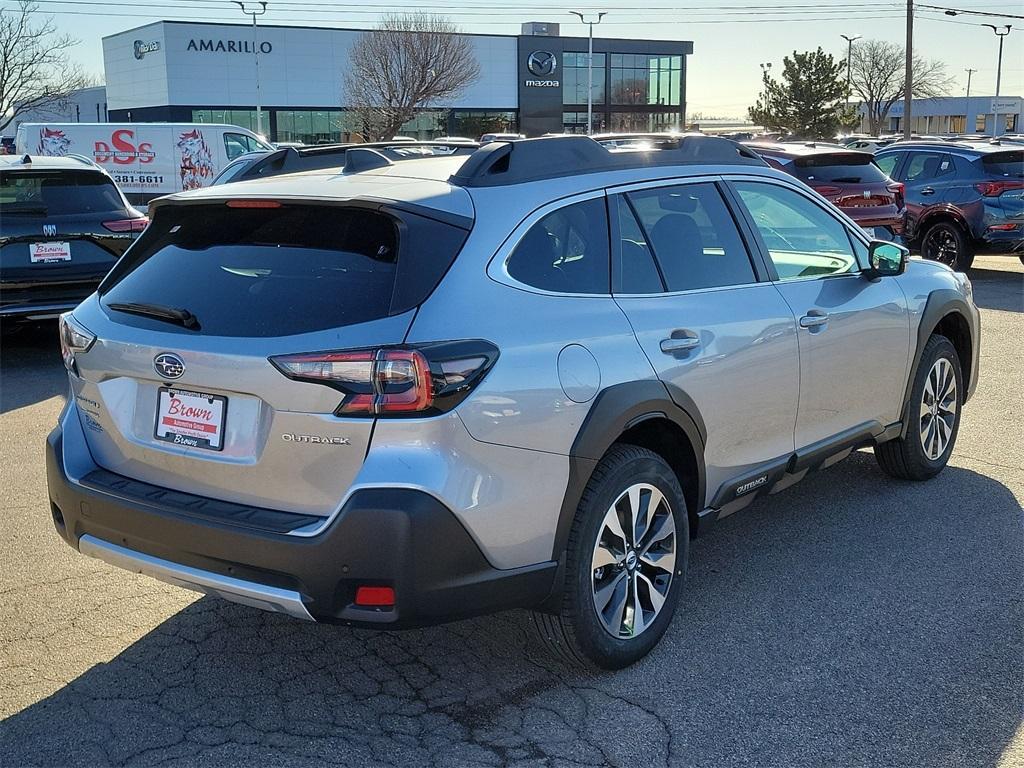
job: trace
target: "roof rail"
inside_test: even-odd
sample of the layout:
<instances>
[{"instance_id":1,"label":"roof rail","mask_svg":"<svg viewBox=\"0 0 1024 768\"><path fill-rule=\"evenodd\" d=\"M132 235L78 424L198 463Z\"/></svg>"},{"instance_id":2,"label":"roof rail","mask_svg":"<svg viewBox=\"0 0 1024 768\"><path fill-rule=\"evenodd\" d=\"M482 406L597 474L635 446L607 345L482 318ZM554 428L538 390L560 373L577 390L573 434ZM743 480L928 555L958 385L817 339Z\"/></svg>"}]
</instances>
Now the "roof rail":
<instances>
[{"instance_id":1,"label":"roof rail","mask_svg":"<svg viewBox=\"0 0 1024 768\"><path fill-rule=\"evenodd\" d=\"M347 143L298 148L288 147L271 152L250 170L272 165L277 172L289 173L346 166L348 152L353 149L365 150L370 149L378 151L391 161L416 158L424 155L417 154L417 150L425 150L433 148L442 148L451 150L449 155L469 155L480 145L475 143L443 141L389 141L385 142Z\"/></svg>"},{"instance_id":2,"label":"roof rail","mask_svg":"<svg viewBox=\"0 0 1024 768\"><path fill-rule=\"evenodd\" d=\"M766 162L750 149L730 140L700 135L680 135L669 140L659 141L656 148L633 151L611 151L589 137L583 136L558 136L488 144L476 150L450 179L451 184L466 187L484 187L509 185L587 173L637 168L702 164L728 164L766 166Z\"/></svg>"},{"instance_id":3,"label":"roof rail","mask_svg":"<svg viewBox=\"0 0 1024 768\"><path fill-rule=\"evenodd\" d=\"M103 168L94 159L77 153L69 153L64 156L84 163L92 167Z\"/></svg>"},{"instance_id":4,"label":"roof rail","mask_svg":"<svg viewBox=\"0 0 1024 768\"><path fill-rule=\"evenodd\" d=\"M348 174L390 166L394 164L383 154L374 148L353 147L344 155L345 162L342 173Z\"/></svg>"}]
</instances>

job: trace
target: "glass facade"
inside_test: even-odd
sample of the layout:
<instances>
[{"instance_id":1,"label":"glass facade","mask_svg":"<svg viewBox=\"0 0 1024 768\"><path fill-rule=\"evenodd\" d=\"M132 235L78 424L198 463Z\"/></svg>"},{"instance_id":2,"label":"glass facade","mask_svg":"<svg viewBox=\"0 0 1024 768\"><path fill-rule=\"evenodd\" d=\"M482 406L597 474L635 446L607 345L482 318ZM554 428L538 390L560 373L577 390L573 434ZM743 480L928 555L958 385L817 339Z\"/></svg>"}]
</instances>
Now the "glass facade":
<instances>
[{"instance_id":1,"label":"glass facade","mask_svg":"<svg viewBox=\"0 0 1024 768\"><path fill-rule=\"evenodd\" d=\"M234 109L192 109L192 122L201 123L220 123L238 126L256 132L256 110ZM264 109L263 118L264 133L269 133L269 113Z\"/></svg>"},{"instance_id":2,"label":"glass facade","mask_svg":"<svg viewBox=\"0 0 1024 768\"><path fill-rule=\"evenodd\" d=\"M565 52L563 56L562 85L564 104L587 104L588 66L588 54L584 52ZM604 104L605 100L606 66L606 53L593 53L593 104Z\"/></svg>"},{"instance_id":3,"label":"glass facade","mask_svg":"<svg viewBox=\"0 0 1024 768\"><path fill-rule=\"evenodd\" d=\"M518 133L518 114L514 111L452 111L448 119L448 130L446 135L477 139L485 133Z\"/></svg>"},{"instance_id":4,"label":"glass facade","mask_svg":"<svg viewBox=\"0 0 1024 768\"><path fill-rule=\"evenodd\" d=\"M613 105L642 105L679 106L681 102L682 56L663 56L648 54L612 54L610 56L610 100Z\"/></svg>"}]
</instances>

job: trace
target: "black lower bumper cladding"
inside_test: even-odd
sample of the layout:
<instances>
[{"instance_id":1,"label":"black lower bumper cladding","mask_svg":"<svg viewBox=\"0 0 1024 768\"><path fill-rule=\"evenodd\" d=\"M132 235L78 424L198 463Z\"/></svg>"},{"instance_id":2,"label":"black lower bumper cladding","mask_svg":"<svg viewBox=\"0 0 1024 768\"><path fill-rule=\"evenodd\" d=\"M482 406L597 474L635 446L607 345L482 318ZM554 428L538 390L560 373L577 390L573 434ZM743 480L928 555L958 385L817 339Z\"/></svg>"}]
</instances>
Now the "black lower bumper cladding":
<instances>
[{"instance_id":1,"label":"black lower bumper cladding","mask_svg":"<svg viewBox=\"0 0 1024 768\"><path fill-rule=\"evenodd\" d=\"M401 628L427 625L505 609L540 605L551 592L556 568L554 561L506 571L493 568L456 516L432 495L412 489L363 489L354 493L327 529L314 536L295 536L196 514L194 509L175 510L173 491L154 500L125 497L99 485L71 482L65 470L60 426L47 439L47 474L51 507L58 532L75 549L84 535L137 553L224 577L297 592L309 613L318 621L379 628ZM388 586L394 588L396 605L389 608L358 607L353 603L359 586Z\"/></svg>"}]
</instances>

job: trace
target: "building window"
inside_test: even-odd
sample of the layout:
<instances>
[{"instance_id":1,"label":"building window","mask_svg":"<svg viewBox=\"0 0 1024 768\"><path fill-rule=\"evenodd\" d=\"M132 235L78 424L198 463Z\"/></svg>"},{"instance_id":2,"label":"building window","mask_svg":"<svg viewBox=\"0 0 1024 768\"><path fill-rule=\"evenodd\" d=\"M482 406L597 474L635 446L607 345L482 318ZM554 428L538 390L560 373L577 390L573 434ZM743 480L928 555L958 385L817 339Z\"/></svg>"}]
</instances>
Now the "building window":
<instances>
[{"instance_id":1,"label":"building window","mask_svg":"<svg viewBox=\"0 0 1024 768\"><path fill-rule=\"evenodd\" d=\"M233 125L256 132L256 110L228 109L193 109L192 114L192 121L198 123L212 123ZM264 129L269 124L265 114L264 119Z\"/></svg>"},{"instance_id":2,"label":"building window","mask_svg":"<svg viewBox=\"0 0 1024 768\"><path fill-rule=\"evenodd\" d=\"M664 56L653 54L610 54L610 100L613 105L654 105L677 106L681 104L682 56Z\"/></svg>"},{"instance_id":3,"label":"building window","mask_svg":"<svg viewBox=\"0 0 1024 768\"><path fill-rule=\"evenodd\" d=\"M948 132L950 133L957 134L966 133L966 123L967 119L966 115L949 115Z\"/></svg>"},{"instance_id":4,"label":"building window","mask_svg":"<svg viewBox=\"0 0 1024 768\"><path fill-rule=\"evenodd\" d=\"M678 112L611 112L610 117L610 130L615 133L626 132L655 132L678 131L681 125L682 115Z\"/></svg>"},{"instance_id":5,"label":"building window","mask_svg":"<svg viewBox=\"0 0 1024 768\"><path fill-rule=\"evenodd\" d=\"M584 52L564 52L563 57L562 78L563 104L588 104L587 92L588 78L588 54ZM605 104L605 88L606 54L602 53L593 53L593 104Z\"/></svg>"},{"instance_id":6,"label":"building window","mask_svg":"<svg viewBox=\"0 0 1024 768\"><path fill-rule=\"evenodd\" d=\"M974 132L979 133L986 133L987 114L979 114L976 115Z\"/></svg>"},{"instance_id":7,"label":"building window","mask_svg":"<svg viewBox=\"0 0 1024 768\"><path fill-rule=\"evenodd\" d=\"M310 145L332 143L338 143L346 138L347 133L344 123L342 110L275 110L276 124L275 141L299 142Z\"/></svg>"},{"instance_id":8,"label":"building window","mask_svg":"<svg viewBox=\"0 0 1024 768\"><path fill-rule=\"evenodd\" d=\"M580 111L563 112L563 132L574 134L587 134L587 110ZM600 112L595 109L593 113L593 123L591 132L596 133L603 132L608 130L607 115L602 111Z\"/></svg>"},{"instance_id":9,"label":"building window","mask_svg":"<svg viewBox=\"0 0 1024 768\"><path fill-rule=\"evenodd\" d=\"M447 135L476 139L487 133L518 133L518 114L513 111L454 111L449 115Z\"/></svg>"}]
</instances>

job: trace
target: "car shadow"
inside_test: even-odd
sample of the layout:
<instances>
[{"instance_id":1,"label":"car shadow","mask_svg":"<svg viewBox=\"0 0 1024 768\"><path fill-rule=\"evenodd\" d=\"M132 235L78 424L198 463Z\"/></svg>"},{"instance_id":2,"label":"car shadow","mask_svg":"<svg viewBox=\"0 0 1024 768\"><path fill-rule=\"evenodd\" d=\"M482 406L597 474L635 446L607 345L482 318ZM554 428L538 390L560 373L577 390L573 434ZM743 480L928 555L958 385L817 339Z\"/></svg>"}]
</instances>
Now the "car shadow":
<instances>
[{"instance_id":1,"label":"car shadow","mask_svg":"<svg viewBox=\"0 0 1024 768\"><path fill-rule=\"evenodd\" d=\"M60 395L65 395L68 387L67 376L61 357L55 321L23 326L0 340L0 413L6 413Z\"/></svg>"},{"instance_id":2,"label":"car shadow","mask_svg":"<svg viewBox=\"0 0 1024 768\"><path fill-rule=\"evenodd\" d=\"M970 270L969 277L974 288L975 303L981 308L1017 312L1024 312L1024 272L993 269L974 268ZM1007 257L1017 263L1016 257Z\"/></svg>"},{"instance_id":3,"label":"car shadow","mask_svg":"<svg viewBox=\"0 0 1024 768\"><path fill-rule=\"evenodd\" d=\"M877 766L994 765L1019 726L1024 675L1021 506L1009 489L985 475L954 465L929 483L900 483L881 475L869 453L859 452L843 463L721 522L692 544L690 577L676 618L660 646L637 665L617 673L587 674L561 667L535 646L527 613L513 612L434 628L393 633L306 624L206 597L166 620L107 663L102 662L48 697L0 723L0 765L153 765L161 763L228 765L462 766L527 765Z\"/></svg>"}]
</instances>

